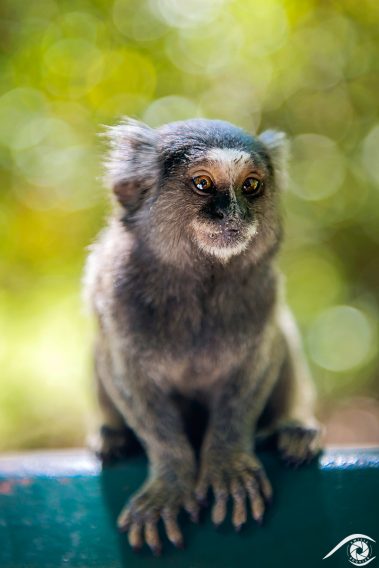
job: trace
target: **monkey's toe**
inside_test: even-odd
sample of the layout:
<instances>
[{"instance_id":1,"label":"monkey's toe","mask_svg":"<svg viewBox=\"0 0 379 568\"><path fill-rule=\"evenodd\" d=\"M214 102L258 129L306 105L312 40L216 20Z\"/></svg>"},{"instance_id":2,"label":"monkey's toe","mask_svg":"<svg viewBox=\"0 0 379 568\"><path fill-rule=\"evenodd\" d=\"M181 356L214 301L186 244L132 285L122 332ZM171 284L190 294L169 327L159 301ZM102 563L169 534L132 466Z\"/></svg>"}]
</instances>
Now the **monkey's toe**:
<instances>
[{"instance_id":1,"label":"monkey's toe","mask_svg":"<svg viewBox=\"0 0 379 568\"><path fill-rule=\"evenodd\" d=\"M90 441L90 447L101 461L105 465L109 465L135 454L142 450L138 441L129 428L118 430L105 425L103 425L96 436Z\"/></svg>"},{"instance_id":2,"label":"monkey's toe","mask_svg":"<svg viewBox=\"0 0 379 568\"><path fill-rule=\"evenodd\" d=\"M278 430L277 446L281 457L287 466L297 467L309 462L319 454L321 450L320 440L321 434L321 429L317 426L309 426L300 422L294 421L282 424Z\"/></svg>"}]
</instances>

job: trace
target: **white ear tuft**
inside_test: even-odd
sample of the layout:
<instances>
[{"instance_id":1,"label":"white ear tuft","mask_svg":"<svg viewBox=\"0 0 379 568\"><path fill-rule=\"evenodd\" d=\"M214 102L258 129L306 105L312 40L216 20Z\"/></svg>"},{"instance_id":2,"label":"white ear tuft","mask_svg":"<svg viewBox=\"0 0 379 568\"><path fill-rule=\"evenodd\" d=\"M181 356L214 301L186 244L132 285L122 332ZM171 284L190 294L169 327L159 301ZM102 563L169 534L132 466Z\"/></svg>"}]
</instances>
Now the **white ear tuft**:
<instances>
[{"instance_id":1,"label":"white ear tuft","mask_svg":"<svg viewBox=\"0 0 379 568\"><path fill-rule=\"evenodd\" d=\"M155 184L158 177L158 156L156 140L156 131L141 122L132 119L126 118L119 125L107 128L105 135L108 139L110 148L105 164L106 170L105 181L112 189L120 203L127 208L134 205L142 196L146 192Z\"/></svg>"},{"instance_id":2,"label":"white ear tuft","mask_svg":"<svg viewBox=\"0 0 379 568\"><path fill-rule=\"evenodd\" d=\"M281 188L285 187L287 183L287 166L289 155L289 142L285 133L273 130L267 130L258 136L258 138L265 146L268 152L272 162L277 185Z\"/></svg>"}]
</instances>

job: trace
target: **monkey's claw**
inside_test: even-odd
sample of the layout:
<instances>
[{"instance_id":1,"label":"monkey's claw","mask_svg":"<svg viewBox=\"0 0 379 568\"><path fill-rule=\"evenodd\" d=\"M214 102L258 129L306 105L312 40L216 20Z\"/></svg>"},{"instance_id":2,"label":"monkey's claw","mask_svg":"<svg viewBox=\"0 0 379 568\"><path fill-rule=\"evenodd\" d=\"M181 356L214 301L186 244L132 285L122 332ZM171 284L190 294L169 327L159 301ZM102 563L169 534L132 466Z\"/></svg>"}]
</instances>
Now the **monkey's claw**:
<instances>
[{"instance_id":1,"label":"monkey's claw","mask_svg":"<svg viewBox=\"0 0 379 568\"><path fill-rule=\"evenodd\" d=\"M209 487L212 489L215 501L212 510L212 520L215 525L220 525L225 519L227 511L227 502L230 496L233 502L232 522L237 532L246 523L248 515L246 505L249 504L252 517L259 523L262 521L266 503L270 501L272 496L271 484L267 478L262 465L256 457L247 453L240 453L224 458L222 462L217 459L213 460L209 458L202 468L199 480L196 489L196 494L198 501L203 502Z\"/></svg>"},{"instance_id":2,"label":"monkey's claw","mask_svg":"<svg viewBox=\"0 0 379 568\"><path fill-rule=\"evenodd\" d=\"M278 440L277 444L280 455L284 462L289 466L296 467L309 462L319 453L321 448L320 443L320 438L321 434L320 429L316 426L308 426L296 421L282 424L278 431Z\"/></svg>"},{"instance_id":3,"label":"monkey's claw","mask_svg":"<svg viewBox=\"0 0 379 568\"><path fill-rule=\"evenodd\" d=\"M162 519L166 534L171 543L178 548L184 548L183 536L177 521L177 516L181 506L189 513L192 519L197 520L199 506L190 491L172 485L162 479L152 479L146 483L124 508L119 515L117 523L120 532L128 532L129 545L137 552L143 545L145 541L155 556L160 556L162 552L162 545L158 531L158 523Z\"/></svg>"}]
</instances>

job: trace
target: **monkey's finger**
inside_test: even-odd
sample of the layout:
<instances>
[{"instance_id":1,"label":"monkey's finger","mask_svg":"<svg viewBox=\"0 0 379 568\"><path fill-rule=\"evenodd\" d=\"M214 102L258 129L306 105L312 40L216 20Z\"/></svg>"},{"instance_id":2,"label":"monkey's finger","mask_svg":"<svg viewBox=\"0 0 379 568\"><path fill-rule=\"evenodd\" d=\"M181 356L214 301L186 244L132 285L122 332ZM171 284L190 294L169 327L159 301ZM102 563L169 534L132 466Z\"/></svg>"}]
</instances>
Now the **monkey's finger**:
<instances>
[{"instance_id":1,"label":"monkey's finger","mask_svg":"<svg viewBox=\"0 0 379 568\"><path fill-rule=\"evenodd\" d=\"M213 524L219 525L225 520L227 509L228 492L224 484L220 482L216 482L213 486L213 490L215 498L215 502L211 514Z\"/></svg>"},{"instance_id":2,"label":"monkey's finger","mask_svg":"<svg viewBox=\"0 0 379 568\"><path fill-rule=\"evenodd\" d=\"M285 451L289 444L291 437L287 429L282 429L278 434L278 440L277 444L279 452Z\"/></svg>"},{"instance_id":3,"label":"monkey's finger","mask_svg":"<svg viewBox=\"0 0 379 568\"><path fill-rule=\"evenodd\" d=\"M244 485L248 494L250 502L252 516L256 522L261 523L263 516L265 508L263 500L260 494L258 485L255 479L248 474L244 474L243 477Z\"/></svg>"},{"instance_id":4,"label":"monkey's finger","mask_svg":"<svg viewBox=\"0 0 379 568\"><path fill-rule=\"evenodd\" d=\"M239 531L244 523L246 523L247 518L246 505L246 492L242 484L238 480L234 479L231 481L230 488L231 494L233 498L233 509L232 522L236 530Z\"/></svg>"},{"instance_id":5,"label":"monkey's finger","mask_svg":"<svg viewBox=\"0 0 379 568\"><path fill-rule=\"evenodd\" d=\"M318 440L318 434L317 430L309 429L306 434L300 437L297 448L297 455L301 457L301 463L307 460L309 455L315 454L317 450Z\"/></svg>"},{"instance_id":6,"label":"monkey's finger","mask_svg":"<svg viewBox=\"0 0 379 568\"><path fill-rule=\"evenodd\" d=\"M128 530L131 520L132 516L131 511L129 507L124 507L118 517L117 522L118 529L123 532Z\"/></svg>"},{"instance_id":7,"label":"monkey's finger","mask_svg":"<svg viewBox=\"0 0 379 568\"><path fill-rule=\"evenodd\" d=\"M278 447L282 457L289 465L297 465L303 461L303 454L302 449L303 445L309 446L310 439L307 435L306 431L299 428L293 428L282 431L279 437Z\"/></svg>"},{"instance_id":8,"label":"monkey's finger","mask_svg":"<svg viewBox=\"0 0 379 568\"><path fill-rule=\"evenodd\" d=\"M190 516L191 520L196 523L199 521L199 504L196 500L191 497L185 501L184 506L185 509Z\"/></svg>"},{"instance_id":9,"label":"monkey's finger","mask_svg":"<svg viewBox=\"0 0 379 568\"><path fill-rule=\"evenodd\" d=\"M160 556L162 551L162 546L159 537L156 522L154 521L147 521L145 524L145 531L144 533L146 542L152 551L155 556Z\"/></svg>"},{"instance_id":10,"label":"monkey's finger","mask_svg":"<svg viewBox=\"0 0 379 568\"><path fill-rule=\"evenodd\" d=\"M308 463L319 456L321 452L322 448L321 442L322 438L321 436L321 432L317 432L316 434L310 442L308 449L307 456L305 462Z\"/></svg>"},{"instance_id":11,"label":"monkey's finger","mask_svg":"<svg viewBox=\"0 0 379 568\"><path fill-rule=\"evenodd\" d=\"M142 536L141 531L142 533L142 527L141 523L132 522L130 526L128 533L128 540L131 547L136 551L140 550L142 548L143 542Z\"/></svg>"},{"instance_id":12,"label":"monkey's finger","mask_svg":"<svg viewBox=\"0 0 379 568\"><path fill-rule=\"evenodd\" d=\"M171 543L178 548L183 548L184 546L183 536L176 519L176 515L169 511L163 511L162 516L167 536Z\"/></svg>"},{"instance_id":13,"label":"monkey's finger","mask_svg":"<svg viewBox=\"0 0 379 568\"><path fill-rule=\"evenodd\" d=\"M292 430L284 430L281 434L279 438L278 447L279 451L284 454L284 455L288 453L293 454L295 447L297 443L300 438L298 433L295 428Z\"/></svg>"},{"instance_id":14,"label":"monkey's finger","mask_svg":"<svg viewBox=\"0 0 379 568\"><path fill-rule=\"evenodd\" d=\"M195 494L197 499L199 503L204 503L206 500L207 495L209 486L209 481L207 477L205 476L201 476L196 486Z\"/></svg>"},{"instance_id":15,"label":"monkey's finger","mask_svg":"<svg viewBox=\"0 0 379 568\"><path fill-rule=\"evenodd\" d=\"M264 468L259 468L255 470L254 469L254 474L259 484L260 490L266 501L270 503L272 501L272 497L273 493L271 484L266 475L263 469Z\"/></svg>"}]
</instances>

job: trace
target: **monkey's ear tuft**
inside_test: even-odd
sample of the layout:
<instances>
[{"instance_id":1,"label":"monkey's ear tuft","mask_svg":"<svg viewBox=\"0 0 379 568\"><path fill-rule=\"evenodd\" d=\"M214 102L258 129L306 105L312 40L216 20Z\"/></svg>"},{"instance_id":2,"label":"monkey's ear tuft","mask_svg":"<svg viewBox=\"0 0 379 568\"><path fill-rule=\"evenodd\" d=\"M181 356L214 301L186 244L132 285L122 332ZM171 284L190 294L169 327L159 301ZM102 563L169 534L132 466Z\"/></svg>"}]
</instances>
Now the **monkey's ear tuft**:
<instances>
[{"instance_id":1,"label":"monkey's ear tuft","mask_svg":"<svg viewBox=\"0 0 379 568\"><path fill-rule=\"evenodd\" d=\"M258 138L265 146L269 154L274 170L277 185L282 188L286 186L287 180L287 166L289 155L289 142L285 133L273 130L267 130L258 136Z\"/></svg>"},{"instance_id":2,"label":"monkey's ear tuft","mask_svg":"<svg viewBox=\"0 0 379 568\"><path fill-rule=\"evenodd\" d=\"M106 169L105 182L110 186L121 205L128 209L134 209L141 202L144 195L155 186L159 175L159 168L156 131L141 122L126 117L119 125L107 128L105 135L109 141L109 152L105 164Z\"/></svg>"}]
</instances>

